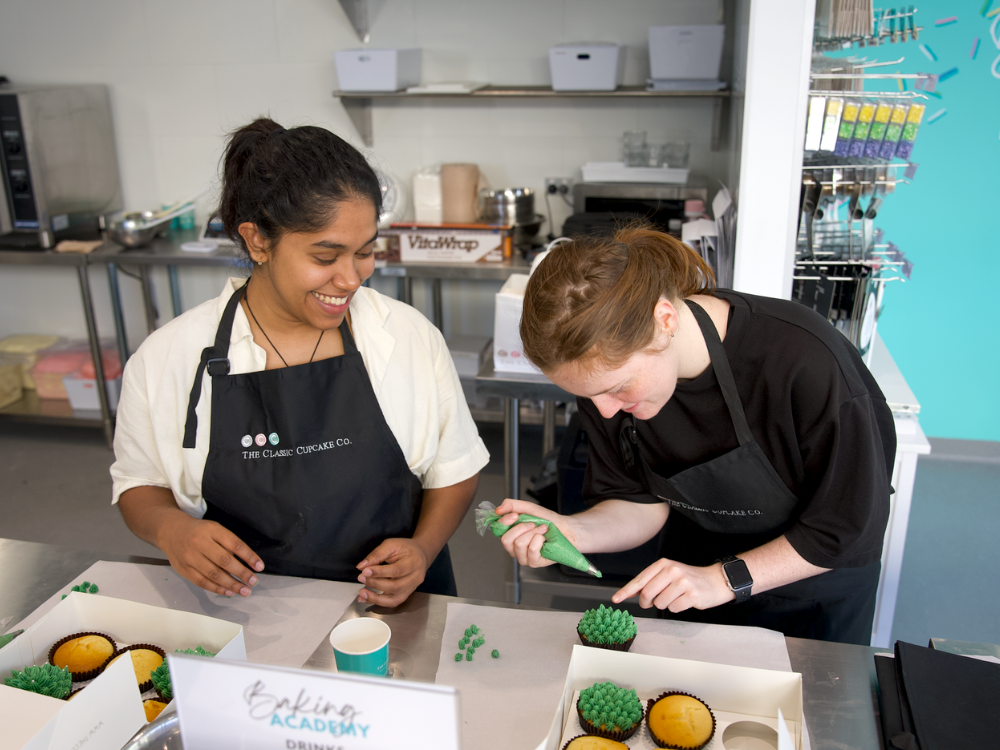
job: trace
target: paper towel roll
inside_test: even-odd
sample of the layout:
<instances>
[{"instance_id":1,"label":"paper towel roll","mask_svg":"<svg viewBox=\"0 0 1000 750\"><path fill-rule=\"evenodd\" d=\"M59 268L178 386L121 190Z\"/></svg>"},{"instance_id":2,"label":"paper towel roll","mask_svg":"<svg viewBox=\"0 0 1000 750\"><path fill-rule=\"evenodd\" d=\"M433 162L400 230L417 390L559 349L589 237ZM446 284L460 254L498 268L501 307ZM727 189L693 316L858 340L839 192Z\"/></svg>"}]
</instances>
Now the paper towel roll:
<instances>
[{"instance_id":1,"label":"paper towel roll","mask_svg":"<svg viewBox=\"0 0 1000 750\"><path fill-rule=\"evenodd\" d=\"M470 223L478 220L478 206L479 170L477 164L460 163L442 164L440 173L442 204L442 220L446 223Z\"/></svg>"}]
</instances>

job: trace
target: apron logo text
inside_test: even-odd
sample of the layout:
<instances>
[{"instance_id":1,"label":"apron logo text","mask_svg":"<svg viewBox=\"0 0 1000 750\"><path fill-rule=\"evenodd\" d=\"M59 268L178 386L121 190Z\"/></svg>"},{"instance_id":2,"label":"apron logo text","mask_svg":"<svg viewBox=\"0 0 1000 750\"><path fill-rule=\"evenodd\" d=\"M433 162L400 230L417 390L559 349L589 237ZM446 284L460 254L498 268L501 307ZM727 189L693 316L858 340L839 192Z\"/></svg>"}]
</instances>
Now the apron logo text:
<instances>
[{"instance_id":1,"label":"apron logo text","mask_svg":"<svg viewBox=\"0 0 1000 750\"><path fill-rule=\"evenodd\" d=\"M740 509L734 510L701 508L679 501L658 496L672 506L689 510L706 513L711 513L716 515L741 517L756 516L762 515L762 511L755 509Z\"/></svg>"}]
</instances>

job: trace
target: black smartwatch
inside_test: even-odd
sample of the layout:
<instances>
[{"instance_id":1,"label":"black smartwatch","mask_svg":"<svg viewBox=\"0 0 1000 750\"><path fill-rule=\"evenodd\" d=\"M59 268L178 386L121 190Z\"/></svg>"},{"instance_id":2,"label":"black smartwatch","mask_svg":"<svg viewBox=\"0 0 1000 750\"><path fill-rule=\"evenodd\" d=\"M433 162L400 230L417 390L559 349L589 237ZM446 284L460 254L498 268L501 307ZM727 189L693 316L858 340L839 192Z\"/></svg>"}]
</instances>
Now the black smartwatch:
<instances>
[{"instance_id":1,"label":"black smartwatch","mask_svg":"<svg viewBox=\"0 0 1000 750\"><path fill-rule=\"evenodd\" d=\"M731 603L742 603L750 600L753 580L745 561L734 556L724 558L720 561L730 589L735 595L735 600Z\"/></svg>"}]
</instances>

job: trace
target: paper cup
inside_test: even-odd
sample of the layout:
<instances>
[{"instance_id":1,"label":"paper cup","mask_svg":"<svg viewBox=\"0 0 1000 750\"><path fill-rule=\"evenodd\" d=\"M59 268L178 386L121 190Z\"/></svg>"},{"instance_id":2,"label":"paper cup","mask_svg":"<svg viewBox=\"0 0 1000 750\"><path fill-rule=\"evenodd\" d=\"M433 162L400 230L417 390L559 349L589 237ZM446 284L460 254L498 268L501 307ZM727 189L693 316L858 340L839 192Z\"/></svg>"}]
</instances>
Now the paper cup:
<instances>
[{"instance_id":1,"label":"paper cup","mask_svg":"<svg viewBox=\"0 0 1000 750\"><path fill-rule=\"evenodd\" d=\"M376 618L364 617L344 622L334 628L330 636L330 643L333 648L338 671L383 676L387 674L388 668L389 641L391 636L391 629L382 621Z\"/></svg>"}]
</instances>

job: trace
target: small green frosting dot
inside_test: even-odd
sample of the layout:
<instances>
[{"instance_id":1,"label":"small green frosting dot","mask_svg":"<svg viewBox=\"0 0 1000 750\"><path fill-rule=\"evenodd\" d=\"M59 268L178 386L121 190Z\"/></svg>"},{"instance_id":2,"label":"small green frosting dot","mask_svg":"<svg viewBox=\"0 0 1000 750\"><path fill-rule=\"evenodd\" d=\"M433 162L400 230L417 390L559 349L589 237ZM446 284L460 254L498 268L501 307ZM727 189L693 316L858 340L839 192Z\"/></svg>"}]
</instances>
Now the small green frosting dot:
<instances>
[{"instance_id":1,"label":"small green frosting dot","mask_svg":"<svg viewBox=\"0 0 1000 750\"><path fill-rule=\"evenodd\" d=\"M474 635L479 633L479 629L477 625L474 624L470 626L471 633Z\"/></svg>"},{"instance_id":2,"label":"small green frosting dot","mask_svg":"<svg viewBox=\"0 0 1000 750\"><path fill-rule=\"evenodd\" d=\"M4 681L6 686L37 693L55 698L62 699L70 694L72 686L72 676L66 667L58 668L49 664L44 664L40 666L26 666L22 671L12 670L11 676Z\"/></svg>"},{"instance_id":3,"label":"small green frosting dot","mask_svg":"<svg viewBox=\"0 0 1000 750\"><path fill-rule=\"evenodd\" d=\"M473 659L474 649L469 649L466 654L466 660L471 662Z\"/></svg>"},{"instance_id":4,"label":"small green frosting dot","mask_svg":"<svg viewBox=\"0 0 1000 750\"><path fill-rule=\"evenodd\" d=\"M464 638L459 640L458 646L459 650L463 650L466 646L466 642Z\"/></svg>"},{"instance_id":5,"label":"small green frosting dot","mask_svg":"<svg viewBox=\"0 0 1000 750\"><path fill-rule=\"evenodd\" d=\"M479 637L473 642L473 646L477 648L481 647L485 642L485 640L483 637Z\"/></svg>"},{"instance_id":6,"label":"small green frosting dot","mask_svg":"<svg viewBox=\"0 0 1000 750\"><path fill-rule=\"evenodd\" d=\"M464 635L466 638L470 638L473 634L470 627L464 630Z\"/></svg>"},{"instance_id":7,"label":"small green frosting dot","mask_svg":"<svg viewBox=\"0 0 1000 750\"><path fill-rule=\"evenodd\" d=\"M463 657L463 653L456 653L455 656L455 661L458 662L462 661Z\"/></svg>"},{"instance_id":8,"label":"small green frosting dot","mask_svg":"<svg viewBox=\"0 0 1000 750\"><path fill-rule=\"evenodd\" d=\"M497 649L493 649L491 653L492 658L495 658L493 659L499 658L500 654L498 650Z\"/></svg>"}]
</instances>

